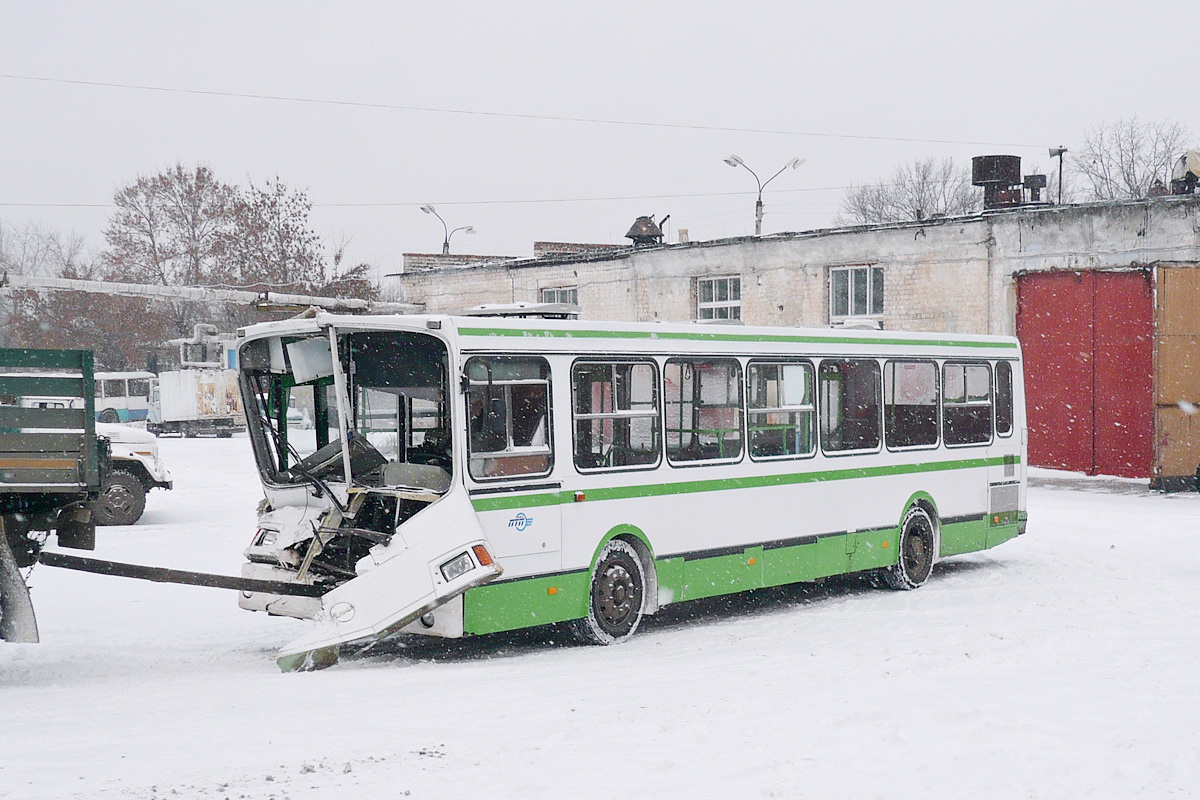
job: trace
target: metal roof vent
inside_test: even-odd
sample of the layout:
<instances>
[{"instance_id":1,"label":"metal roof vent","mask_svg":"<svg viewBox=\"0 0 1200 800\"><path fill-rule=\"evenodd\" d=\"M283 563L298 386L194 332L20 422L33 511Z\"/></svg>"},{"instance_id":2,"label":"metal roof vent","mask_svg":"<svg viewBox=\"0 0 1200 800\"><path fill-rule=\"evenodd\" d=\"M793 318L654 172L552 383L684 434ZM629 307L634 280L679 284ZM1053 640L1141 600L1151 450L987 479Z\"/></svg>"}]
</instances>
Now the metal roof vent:
<instances>
[{"instance_id":1,"label":"metal roof vent","mask_svg":"<svg viewBox=\"0 0 1200 800\"><path fill-rule=\"evenodd\" d=\"M633 241L635 246L661 244L663 237L661 225L655 222L653 215L638 217L625 236ZM663 219L664 224L669 215Z\"/></svg>"}]
</instances>

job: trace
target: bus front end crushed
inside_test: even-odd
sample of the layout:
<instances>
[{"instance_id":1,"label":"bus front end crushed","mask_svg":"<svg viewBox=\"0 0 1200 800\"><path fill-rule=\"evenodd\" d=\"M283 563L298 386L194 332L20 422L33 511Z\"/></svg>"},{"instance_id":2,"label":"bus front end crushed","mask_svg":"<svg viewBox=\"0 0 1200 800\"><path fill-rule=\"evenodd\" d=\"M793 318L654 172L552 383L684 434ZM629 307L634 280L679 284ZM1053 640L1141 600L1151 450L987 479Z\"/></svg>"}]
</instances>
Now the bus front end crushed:
<instances>
[{"instance_id":1,"label":"bus front end crushed","mask_svg":"<svg viewBox=\"0 0 1200 800\"><path fill-rule=\"evenodd\" d=\"M377 639L402 629L425 617L471 588L485 584L501 574L502 568L492 560L486 541L476 540L444 552L410 550L367 573L335 588L321 598L315 628L282 648L277 656L277 662L283 671L319 669L337 663L339 645Z\"/></svg>"},{"instance_id":2,"label":"bus front end crushed","mask_svg":"<svg viewBox=\"0 0 1200 800\"><path fill-rule=\"evenodd\" d=\"M414 495L410 489L357 492L344 504L322 508L316 501L306 507L287 506L263 510L241 577L317 586L326 590L320 597L242 591L238 602L242 608L315 621L316 627L281 650L277 661L284 670L320 668L335 663L339 644L375 640L412 625L412 632L452 637L462 636L461 603L441 615L439 624L433 625L433 613L472 587L488 583L503 572L470 505L458 492L429 503L389 532L371 509L400 501L395 495Z\"/></svg>"},{"instance_id":3,"label":"bus front end crushed","mask_svg":"<svg viewBox=\"0 0 1200 800\"><path fill-rule=\"evenodd\" d=\"M437 329L412 329L411 323L394 319L385 330L366 320L318 316L248 328L238 354L249 433L266 495L242 577L306 585L301 593L242 592L241 608L316 621L313 629L281 650L277 661L284 670L321 668L336 662L339 645L375 640L401 630L450 637L463 636L461 594L494 579L502 572L455 467L461 434L453 424L449 349Z\"/></svg>"}]
</instances>

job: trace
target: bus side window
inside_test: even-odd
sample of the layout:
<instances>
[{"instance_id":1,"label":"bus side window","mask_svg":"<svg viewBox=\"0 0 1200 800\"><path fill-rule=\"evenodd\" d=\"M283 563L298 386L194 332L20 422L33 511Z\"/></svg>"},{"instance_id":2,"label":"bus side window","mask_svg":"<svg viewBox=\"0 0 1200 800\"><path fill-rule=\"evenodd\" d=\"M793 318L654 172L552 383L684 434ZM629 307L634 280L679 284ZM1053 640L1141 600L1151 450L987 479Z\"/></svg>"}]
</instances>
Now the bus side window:
<instances>
[{"instance_id":1,"label":"bus side window","mask_svg":"<svg viewBox=\"0 0 1200 800\"><path fill-rule=\"evenodd\" d=\"M574 430L574 462L580 470L650 466L658 463L661 449L657 391L658 387L656 364L649 362L627 363L577 362L572 371Z\"/></svg>"},{"instance_id":2,"label":"bus side window","mask_svg":"<svg viewBox=\"0 0 1200 800\"><path fill-rule=\"evenodd\" d=\"M468 441L470 447L469 470L473 478L484 479L523 475L546 474L552 465L549 429L549 366L543 359L522 357L475 357L466 364Z\"/></svg>"},{"instance_id":3,"label":"bus side window","mask_svg":"<svg viewBox=\"0 0 1200 800\"><path fill-rule=\"evenodd\" d=\"M996 433L1003 437L1010 436L1013 431L1014 406L1012 365L1006 361L1001 361L996 364L995 370L996 380Z\"/></svg>"},{"instance_id":4,"label":"bus side window","mask_svg":"<svg viewBox=\"0 0 1200 800\"><path fill-rule=\"evenodd\" d=\"M938 372L936 363L929 361L889 361L885 364L884 379L884 407L886 427L886 443L889 448L907 448L925 446L935 446L938 442Z\"/></svg>"},{"instance_id":5,"label":"bus side window","mask_svg":"<svg viewBox=\"0 0 1200 800\"><path fill-rule=\"evenodd\" d=\"M988 364L973 362L946 362L943 368L943 439L947 445L985 444L991 441L992 429L991 372Z\"/></svg>"},{"instance_id":6,"label":"bus side window","mask_svg":"<svg viewBox=\"0 0 1200 800\"><path fill-rule=\"evenodd\" d=\"M748 369L748 423L750 456L755 459L778 458L811 455L815 449L813 430L814 417L813 368L809 363L767 363L751 362Z\"/></svg>"},{"instance_id":7,"label":"bus side window","mask_svg":"<svg viewBox=\"0 0 1200 800\"><path fill-rule=\"evenodd\" d=\"M672 462L733 459L740 458L742 453L742 385L740 364L735 359L669 359L664 367L667 449L668 459Z\"/></svg>"},{"instance_id":8,"label":"bus side window","mask_svg":"<svg viewBox=\"0 0 1200 800\"><path fill-rule=\"evenodd\" d=\"M881 443L880 406L881 385L879 364L875 360L861 359L828 359L821 362L819 373L820 399L820 436L822 449L827 452L860 451L878 449Z\"/></svg>"}]
</instances>

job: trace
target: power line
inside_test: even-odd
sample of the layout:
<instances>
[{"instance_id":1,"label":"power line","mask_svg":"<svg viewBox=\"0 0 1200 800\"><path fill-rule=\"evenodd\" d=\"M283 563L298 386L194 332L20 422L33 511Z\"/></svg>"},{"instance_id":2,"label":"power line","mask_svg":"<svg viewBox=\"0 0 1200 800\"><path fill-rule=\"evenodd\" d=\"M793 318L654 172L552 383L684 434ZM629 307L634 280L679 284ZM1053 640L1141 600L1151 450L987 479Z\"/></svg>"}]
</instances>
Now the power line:
<instances>
[{"instance_id":1,"label":"power line","mask_svg":"<svg viewBox=\"0 0 1200 800\"><path fill-rule=\"evenodd\" d=\"M210 90L72 79L0 73L0 78L11 80L204 96L390 110L496 118L609 125L680 130L782 135L816 138L936 144L1013 147L1018 148L1041 148L1042 144L849 134L841 134L791 130L699 125L599 118L487 111L335 99Z\"/></svg>"},{"instance_id":2,"label":"power line","mask_svg":"<svg viewBox=\"0 0 1200 800\"><path fill-rule=\"evenodd\" d=\"M436 205L459 206L515 205L656 200L732 197L753 197L757 193L753 191L721 192L587 197L534 198L530 199L452 200L435 200ZM381 208L418 207L429 201L413 201L348 202L336 203L313 203L313 208ZM56 203L0 202L0 207L65 208L112 208L114 203ZM803 192L847 191L860 185L848 185L771 190L770 195L780 195ZM890 182L865 184L875 186L893 186L898 184Z\"/></svg>"}]
</instances>

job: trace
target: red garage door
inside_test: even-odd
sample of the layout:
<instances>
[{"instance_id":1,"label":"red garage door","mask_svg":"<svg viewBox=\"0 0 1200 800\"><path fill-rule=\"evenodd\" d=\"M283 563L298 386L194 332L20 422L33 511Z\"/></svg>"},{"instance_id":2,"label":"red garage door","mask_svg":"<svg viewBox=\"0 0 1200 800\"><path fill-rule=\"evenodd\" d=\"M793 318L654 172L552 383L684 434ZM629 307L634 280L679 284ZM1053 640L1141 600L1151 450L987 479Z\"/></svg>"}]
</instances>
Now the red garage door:
<instances>
[{"instance_id":1,"label":"red garage door","mask_svg":"<svg viewBox=\"0 0 1200 800\"><path fill-rule=\"evenodd\" d=\"M1017 333L1024 351L1029 435L1029 460L1032 465L1127 477L1149 477L1153 458L1153 295L1149 270L1113 272L1096 271L1029 273L1018 278Z\"/></svg>"}]
</instances>

